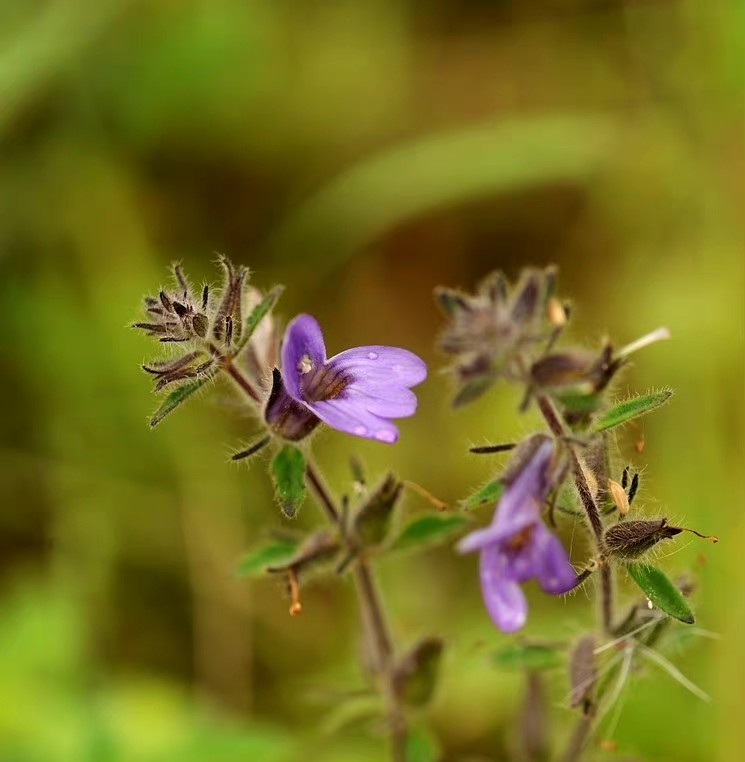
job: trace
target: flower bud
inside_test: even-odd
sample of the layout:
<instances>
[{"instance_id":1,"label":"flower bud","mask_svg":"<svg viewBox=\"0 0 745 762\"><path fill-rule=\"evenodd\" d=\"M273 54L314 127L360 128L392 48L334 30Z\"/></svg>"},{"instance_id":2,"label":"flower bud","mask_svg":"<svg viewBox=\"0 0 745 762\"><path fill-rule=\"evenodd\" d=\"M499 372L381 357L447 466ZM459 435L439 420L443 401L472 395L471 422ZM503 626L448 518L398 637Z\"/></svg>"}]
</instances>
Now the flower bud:
<instances>
[{"instance_id":1,"label":"flower bud","mask_svg":"<svg viewBox=\"0 0 745 762\"><path fill-rule=\"evenodd\" d=\"M264 413L265 420L275 434L289 441L298 441L309 435L321 422L319 418L307 408L296 401L287 393L284 387L280 371L275 368L273 372L273 386Z\"/></svg>"},{"instance_id":2,"label":"flower bud","mask_svg":"<svg viewBox=\"0 0 745 762\"><path fill-rule=\"evenodd\" d=\"M662 540L669 539L681 533L683 529L669 526L666 518L651 520L626 521L615 525L606 530L604 537L605 546L609 555L624 560L632 560L640 557Z\"/></svg>"}]
</instances>

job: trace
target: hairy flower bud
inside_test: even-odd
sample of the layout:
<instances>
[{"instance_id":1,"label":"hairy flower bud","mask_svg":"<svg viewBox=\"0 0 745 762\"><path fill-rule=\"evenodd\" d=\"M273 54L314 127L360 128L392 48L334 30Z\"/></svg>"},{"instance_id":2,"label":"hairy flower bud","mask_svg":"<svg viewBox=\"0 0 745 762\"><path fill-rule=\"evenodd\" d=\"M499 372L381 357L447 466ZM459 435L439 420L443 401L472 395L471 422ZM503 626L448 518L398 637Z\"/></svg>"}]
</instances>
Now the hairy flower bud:
<instances>
[{"instance_id":1,"label":"hairy flower bud","mask_svg":"<svg viewBox=\"0 0 745 762\"><path fill-rule=\"evenodd\" d=\"M309 435L321 422L310 410L293 399L285 390L280 371L275 368L273 372L273 383L271 392L264 411L264 418L275 434L289 441L298 441Z\"/></svg>"},{"instance_id":2,"label":"hairy flower bud","mask_svg":"<svg viewBox=\"0 0 745 762\"><path fill-rule=\"evenodd\" d=\"M626 521L615 525L606 530L604 537L605 546L609 555L624 560L632 560L640 557L662 540L669 539L681 533L683 529L669 526L666 518L651 520Z\"/></svg>"}]
</instances>

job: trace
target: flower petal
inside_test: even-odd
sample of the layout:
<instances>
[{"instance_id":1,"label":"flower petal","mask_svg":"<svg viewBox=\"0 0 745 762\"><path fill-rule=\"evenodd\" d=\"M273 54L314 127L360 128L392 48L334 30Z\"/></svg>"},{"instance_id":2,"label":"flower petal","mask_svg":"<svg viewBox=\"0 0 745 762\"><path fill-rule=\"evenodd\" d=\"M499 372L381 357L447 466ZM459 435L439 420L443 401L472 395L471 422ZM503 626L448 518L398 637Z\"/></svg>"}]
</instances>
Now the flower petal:
<instances>
[{"instance_id":1,"label":"flower petal","mask_svg":"<svg viewBox=\"0 0 745 762\"><path fill-rule=\"evenodd\" d=\"M410 389L393 383L387 385L381 384L361 384L354 382L345 389L342 396L349 399L356 400L370 412L381 417L392 418L409 417L415 413L417 406L417 397Z\"/></svg>"},{"instance_id":2,"label":"flower petal","mask_svg":"<svg viewBox=\"0 0 745 762\"><path fill-rule=\"evenodd\" d=\"M493 522L491 526L471 532L461 539L457 546L457 551L463 554L483 550L491 545L497 545L525 529L535 522L535 518L527 514L514 516L510 521Z\"/></svg>"},{"instance_id":3,"label":"flower petal","mask_svg":"<svg viewBox=\"0 0 745 762\"><path fill-rule=\"evenodd\" d=\"M487 548L482 552L480 560L480 572L482 592L485 605L490 616L498 628L504 632L510 633L518 630L523 627L527 619L527 601L520 587L516 582L505 579L502 573L501 551L496 547L492 546Z\"/></svg>"},{"instance_id":4,"label":"flower petal","mask_svg":"<svg viewBox=\"0 0 745 762\"><path fill-rule=\"evenodd\" d=\"M535 575L543 591L550 594L559 595L570 591L577 585L578 581L577 575L570 563L566 551L558 538L543 524L539 523L535 528L533 536L532 551L533 567L535 571Z\"/></svg>"},{"instance_id":5,"label":"flower petal","mask_svg":"<svg viewBox=\"0 0 745 762\"><path fill-rule=\"evenodd\" d=\"M298 401L302 401L301 386L302 375L323 364L326 359L326 351L322 332L319 324L311 315L301 314L291 321L286 330L283 341L281 355L282 369L282 375L285 388L289 395ZM303 363L310 361L310 367L302 370Z\"/></svg>"},{"instance_id":6,"label":"flower petal","mask_svg":"<svg viewBox=\"0 0 745 762\"><path fill-rule=\"evenodd\" d=\"M363 401L358 398L342 396L334 399L305 404L323 421L329 426L340 431L360 437L375 440L389 444L395 443L398 438L398 430L395 425L369 411Z\"/></svg>"},{"instance_id":7,"label":"flower petal","mask_svg":"<svg viewBox=\"0 0 745 762\"><path fill-rule=\"evenodd\" d=\"M349 349L329 359L329 363L348 373L355 382L363 385L369 382L373 384L397 383L406 387L412 387L424 381L427 376L427 366L418 356L407 350L394 347L373 345Z\"/></svg>"}]
</instances>

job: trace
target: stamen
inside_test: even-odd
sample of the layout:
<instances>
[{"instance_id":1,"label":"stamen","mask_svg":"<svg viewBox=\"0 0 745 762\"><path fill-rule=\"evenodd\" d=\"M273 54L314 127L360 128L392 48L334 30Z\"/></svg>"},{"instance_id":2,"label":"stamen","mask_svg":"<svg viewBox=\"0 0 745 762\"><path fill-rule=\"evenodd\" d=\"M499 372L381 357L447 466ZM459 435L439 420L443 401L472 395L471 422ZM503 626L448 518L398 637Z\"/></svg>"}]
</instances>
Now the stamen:
<instances>
[{"instance_id":1,"label":"stamen","mask_svg":"<svg viewBox=\"0 0 745 762\"><path fill-rule=\"evenodd\" d=\"M311 360L309 356L305 354L301 359L298 365L298 370L301 374L306 375L313 369L313 365Z\"/></svg>"},{"instance_id":2,"label":"stamen","mask_svg":"<svg viewBox=\"0 0 745 762\"><path fill-rule=\"evenodd\" d=\"M298 616L302 611L302 605L300 601L300 595L297 574L294 568L290 568L288 571L288 581L291 598L291 605L289 609L290 616Z\"/></svg>"}]
</instances>

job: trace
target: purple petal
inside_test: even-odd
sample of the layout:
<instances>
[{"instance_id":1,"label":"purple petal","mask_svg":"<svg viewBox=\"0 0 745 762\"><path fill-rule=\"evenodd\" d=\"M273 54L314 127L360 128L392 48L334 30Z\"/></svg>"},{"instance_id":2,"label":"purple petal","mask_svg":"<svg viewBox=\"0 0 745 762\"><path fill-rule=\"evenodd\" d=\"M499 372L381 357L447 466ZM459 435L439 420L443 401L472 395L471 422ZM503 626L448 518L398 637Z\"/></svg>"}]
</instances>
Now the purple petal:
<instances>
[{"instance_id":1,"label":"purple petal","mask_svg":"<svg viewBox=\"0 0 745 762\"><path fill-rule=\"evenodd\" d=\"M340 431L364 438L372 439L389 444L395 443L398 438L398 428L390 422L369 411L364 402L358 398L343 396L333 399L319 402L307 403L314 413L329 426Z\"/></svg>"},{"instance_id":2,"label":"purple petal","mask_svg":"<svg viewBox=\"0 0 745 762\"><path fill-rule=\"evenodd\" d=\"M540 445L518 476L507 487L499 503L497 512L492 525L507 528L511 526L525 526L524 517L530 517L530 521L537 521L550 486L548 478L548 474L554 450L554 444L551 439Z\"/></svg>"},{"instance_id":3,"label":"purple petal","mask_svg":"<svg viewBox=\"0 0 745 762\"><path fill-rule=\"evenodd\" d=\"M329 363L350 374L353 379L360 383L386 384L397 383L405 387L412 387L424 381L427 375L427 366L419 357L407 350L386 346L365 346L347 350L331 358Z\"/></svg>"},{"instance_id":4,"label":"purple petal","mask_svg":"<svg viewBox=\"0 0 745 762\"><path fill-rule=\"evenodd\" d=\"M326 351L322 331L317 321L311 315L301 314L294 319L287 327L283 340L281 356L283 380L287 393L297 401L302 401L301 388L301 379L303 374L323 364L326 359ZM303 368L304 363L310 363L309 367Z\"/></svg>"},{"instance_id":5,"label":"purple petal","mask_svg":"<svg viewBox=\"0 0 745 762\"><path fill-rule=\"evenodd\" d=\"M463 554L483 550L489 546L499 544L525 529L536 521L535 517L527 514L514 516L510 521L493 522L489 527L471 532L460 540L457 546L457 551Z\"/></svg>"},{"instance_id":6,"label":"purple petal","mask_svg":"<svg viewBox=\"0 0 745 762\"><path fill-rule=\"evenodd\" d=\"M532 553L535 576L544 592L556 595L566 593L575 587L578 581L576 573L570 563L566 552L559 539L553 534L540 522L536 526L533 537Z\"/></svg>"},{"instance_id":7,"label":"purple petal","mask_svg":"<svg viewBox=\"0 0 745 762\"><path fill-rule=\"evenodd\" d=\"M505 632L512 633L523 627L527 619L527 602L521 588L516 582L505 579L502 573L503 560L499 549L492 546L482 552L480 560L480 572L482 592L485 605L490 616L498 628Z\"/></svg>"},{"instance_id":8,"label":"purple petal","mask_svg":"<svg viewBox=\"0 0 745 762\"><path fill-rule=\"evenodd\" d=\"M373 414L387 418L409 417L415 413L417 406L417 397L410 389L392 383L387 385L353 382L343 393L343 397L357 401Z\"/></svg>"}]
</instances>

